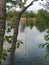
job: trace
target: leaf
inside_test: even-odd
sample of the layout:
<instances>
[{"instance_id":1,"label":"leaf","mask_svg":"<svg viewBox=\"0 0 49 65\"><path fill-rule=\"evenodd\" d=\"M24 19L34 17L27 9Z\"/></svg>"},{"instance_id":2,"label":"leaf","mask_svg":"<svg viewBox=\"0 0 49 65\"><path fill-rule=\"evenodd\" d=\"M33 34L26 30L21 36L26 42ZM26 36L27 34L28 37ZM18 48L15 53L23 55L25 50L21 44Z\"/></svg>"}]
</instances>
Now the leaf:
<instances>
[{"instance_id":1,"label":"leaf","mask_svg":"<svg viewBox=\"0 0 49 65\"><path fill-rule=\"evenodd\" d=\"M12 37L13 36L5 36L6 41L9 43L11 43L12 39L11 41Z\"/></svg>"},{"instance_id":2,"label":"leaf","mask_svg":"<svg viewBox=\"0 0 49 65\"><path fill-rule=\"evenodd\" d=\"M11 28L9 28L8 27L7 32L10 32L11 30Z\"/></svg>"},{"instance_id":3,"label":"leaf","mask_svg":"<svg viewBox=\"0 0 49 65\"><path fill-rule=\"evenodd\" d=\"M3 56L7 56L6 51L4 54L3 52Z\"/></svg>"},{"instance_id":4,"label":"leaf","mask_svg":"<svg viewBox=\"0 0 49 65\"><path fill-rule=\"evenodd\" d=\"M49 50L47 49L46 48L47 54L44 56L47 58L49 54Z\"/></svg>"},{"instance_id":5,"label":"leaf","mask_svg":"<svg viewBox=\"0 0 49 65\"><path fill-rule=\"evenodd\" d=\"M40 45L39 43L39 48L41 48L42 42Z\"/></svg>"},{"instance_id":6,"label":"leaf","mask_svg":"<svg viewBox=\"0 0 49 65\"><path fill-rule=\"evenodd\" d=\"M6 59L3 55L3 60L7 60Z\"/></svg>"},{"instance_id":7,"label":"leaf","mask_svg":"<svg viewBox=\"0 0 49 65\"><path fill-rule=\"evenodd\" d=\"M48 35L45 35L44 38L46 41L48 37Z\"/></svg>"},{"instance_id":8,"label":"leaf","mask_svg":"<svg viewBox=\"0 0 49 65\"><path fill-rule=\"evenodd\" d=\"M19 42L17 45L17 48L19 48L20 44Z\"/></svg>"},{"instance_id":9,"label":"leaf","mask_svg":"<svg viewBox=\"0 0 49 65\"><path fill-rule=\"evenodd\" d=\"M49 36L46 40L47 42L49 40Z\"/></svg>"},{"instance_id":10,"label":"leaf","mask_svg":"<svg viewBox=\"0 0 49 65\"><path fill-rule=\"evenodd\" d=\"M44 48L47 44L48 43L43 43L45 44L41 43L39 46L39 48Z\"/></svg>"},{"instance_id":11,"label":"leaf","mask_svg":"<svg viewBox=\"0 0 49 65\"><path fill-rule=\"evenodd\" d=\"M17 40L17 42L22 44L24 43L20 40Z\"/></svg>"},{"instance_id":12,"label":"leaf","mask_svg":"<svg viewBox=\"0 0 49 65\"><path fill-rule=\"evenodd\" d=\"M11 52L10 48L8 51L9 52Z\"/></svg>"},{"instance_id":13,"label":"leaf","mask_svg":"<svg viewBox=\"0 0 49 65\"><path fill-rule=\"evenodd\" d=\"M42 46L40 47L44 48L46 44L42 44Z\"/></svg>"},{"instance_id":14,"label":"leaf","mask_svg":"<svg viewBox=\"0 0 49 65\"><path fill-rule=\"evenodd\" d=\"M47 58L49 54L46 54L45 57Z\"/></svg>"},{"instance_id":15,"label":"leaf","mask_svg":"<svg viewBox=\"0 0 49 65\"><path fill-rule=\"evenodd\" d=\"M23 44L23 42L19 42L22 44Z\"/></svg>"},{"instance_id":16,"label":"leaf","mask_svg":"<svg viewBox=\"0 0 49 65\"><path fill-rule=\"evenodd\" d=\"M49 33L49 30L46 32Z\"/></svg>"},{"instance_id":17,"label":"leaf","mask_svg":"<svg viewBox=\"0 0 49 65\"><path fill-rule=\"evenodd\" d=\"M47 44L46 49L48 49L49 51L49 44Z\"/></svg>"}]
</instances>

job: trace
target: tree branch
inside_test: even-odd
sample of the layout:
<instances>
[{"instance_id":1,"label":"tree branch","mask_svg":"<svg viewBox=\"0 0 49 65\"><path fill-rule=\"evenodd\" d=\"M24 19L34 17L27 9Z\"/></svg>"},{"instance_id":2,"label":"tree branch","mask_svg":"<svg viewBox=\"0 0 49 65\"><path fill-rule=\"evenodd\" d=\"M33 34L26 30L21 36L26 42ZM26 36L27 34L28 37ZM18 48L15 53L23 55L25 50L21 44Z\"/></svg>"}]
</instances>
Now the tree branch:
<instances>
[{"instance_id":1,"label":"tree branch","mask_svg":"<svg viewBox=\"0 0 49 65\"><path fill-rule=\"evenodd\" d=\"M26 11L28 7L30 7L33 3L34 2L39 0L33 0L30 4L25 7L24 7L20 13L21 16L22 12L23 14L25 10Z\"/></svg>"}]
</instances>

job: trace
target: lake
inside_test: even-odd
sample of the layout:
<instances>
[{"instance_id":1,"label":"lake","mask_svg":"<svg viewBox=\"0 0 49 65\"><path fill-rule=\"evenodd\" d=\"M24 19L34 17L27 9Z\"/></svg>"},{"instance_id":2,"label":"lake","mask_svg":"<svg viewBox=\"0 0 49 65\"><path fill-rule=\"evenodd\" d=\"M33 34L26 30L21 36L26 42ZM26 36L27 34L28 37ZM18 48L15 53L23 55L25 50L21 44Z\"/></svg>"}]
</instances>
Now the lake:
<instances>
[{"instance_id":1,"label":"lake","mask_svg":"<svg viewBox=\"0 0 49 65\"><path fill-rule=\"evenodd\" d=\"M20 23L20 25L19 25L19 33L18 33L18 37L16 38L24 43L20 45L20 47L19 48L16 48L16 51L15 51L15 65L49 65L49 57L48 58L45 58L45 55L46 55L46 51L45 51L45 48L42 49L41 48L39 48L39 44L45 42L44 36L45 36L46 33L46 30L47 30L46 28L43 29L43 28L41 28L39 27L39 29L38 29L38 26L34 25L32 23L31 24L30 23L26 25L26 24L23 23ZM5 45L4 46L5 49L9 48L11 46L5 41ZM13 28L10 33L6 33L6 35L12 35L13 34ZM7 58L9 58L9 56ZM43 25L41 24L41 25ZM29 24L30 24L30 25ZM40 25L39 25L40 26Z\"/></svg>"}]
</instances>

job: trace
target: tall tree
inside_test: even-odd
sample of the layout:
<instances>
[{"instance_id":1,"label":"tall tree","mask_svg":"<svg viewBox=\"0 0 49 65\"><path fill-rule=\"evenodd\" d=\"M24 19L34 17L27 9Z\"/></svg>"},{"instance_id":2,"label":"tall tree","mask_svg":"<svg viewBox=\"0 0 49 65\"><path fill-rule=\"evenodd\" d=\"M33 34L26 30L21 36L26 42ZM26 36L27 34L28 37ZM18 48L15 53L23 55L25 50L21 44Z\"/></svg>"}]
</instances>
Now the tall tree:
<instances>
[{"instance_id":1,"label":"tall tree","mask_svg":"<svg viewBox=\"0 0 49 65\"><path fill-rule=\"evenodd\" d=\"M24 3L21 2L22 0L17 1L17 0L16 1L17 3L20 7L23 7L21 11L17 14L16 19L15 25L14 28L14 33L12 41L11 49L10 56L10 65L14 65L14 56L16 45L18 32L18 29L21 16L26 10L26 9L32 5L33 3L34 2L39 0L34 0L27 6L25 7L21 5L23 4L24 6ZM24 0L25 2L27 1L25 0Z\"/></svg>"},{"instance_id":2,"label":"tall tree","mask_svg":"<svg viewBox=\"0 0 49 65\"><path fill-rule=\"evenodd\" d=\"M3 49L3 43L4 41L3 42L4 38L5 29L5 25L6 15L5 17L6 9L6 1L4 0L0 0L0 65L2 65L1 60L2 53Z\"/></svg>"}]
</instances>

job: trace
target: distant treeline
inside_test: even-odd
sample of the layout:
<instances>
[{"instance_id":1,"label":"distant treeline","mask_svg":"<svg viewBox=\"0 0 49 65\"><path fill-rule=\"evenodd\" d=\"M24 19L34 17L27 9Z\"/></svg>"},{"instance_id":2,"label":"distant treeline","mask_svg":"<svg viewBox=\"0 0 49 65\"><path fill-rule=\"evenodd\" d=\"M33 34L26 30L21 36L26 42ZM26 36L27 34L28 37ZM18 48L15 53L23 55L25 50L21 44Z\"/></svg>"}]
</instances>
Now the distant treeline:
<instances>
[{"instance_id":1,"label":"distant treeline","mask_svg":"<svg viewBox=\"0 0 49 65\"><path fill-rule=\"evenodd\" d=\"M7 17L6 15L7 21L8 19L11 20L9 19L14 18L15 19L17 14L19 13L15 11L10 11L6 13ZM36 14L35 13L31 11L32 12L27 12L23 13L21 17L24 18L35 18Z\"/></svg>"},{"instance_id":2,"label":"distant treeline","mask_svg":"<svg viewBox=\"0 0 49 65\"><path fill-rule=\"evenodd\" d=\"M23 13L21 17L24 18L36 18L37 22L42 22L40 21L45 22L49 22L49 12L48 12L45 10L42 9L40 10L36 13L35 13L32 11ZM7 20L11 20L15 21L16 19L16 15L19 13L15 11L10 11L6 13L6 18Z\"/></svg>"}]
</instances>

